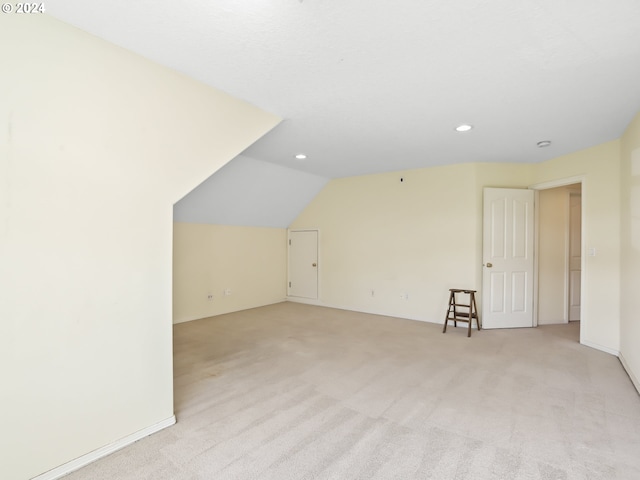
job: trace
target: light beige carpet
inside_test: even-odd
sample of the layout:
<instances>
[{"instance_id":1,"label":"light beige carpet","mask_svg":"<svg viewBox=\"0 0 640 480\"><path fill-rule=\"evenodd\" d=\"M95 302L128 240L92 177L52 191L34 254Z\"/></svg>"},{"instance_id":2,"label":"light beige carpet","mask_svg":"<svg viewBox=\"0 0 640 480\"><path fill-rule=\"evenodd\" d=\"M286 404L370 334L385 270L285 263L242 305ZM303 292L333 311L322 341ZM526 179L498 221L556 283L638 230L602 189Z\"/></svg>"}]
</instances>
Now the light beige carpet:
<instances>
[{"instance_id":1,"label":"light beige carpet","mask_svg":"<svg viewBox=\"0 0 640 480\"><path fill-rule=\"evenodd\" d=\"M617 358L578 344L579 324L512 330L474 331L469 339L464 328L450 328L444 336L439 325L291 303L284 303L175 326L175 406L178 424L67 476L66 480L95 479L206 479L211 480L244 479L449 479L640 480L640 399Z\"/></svg>"}]
</instances>

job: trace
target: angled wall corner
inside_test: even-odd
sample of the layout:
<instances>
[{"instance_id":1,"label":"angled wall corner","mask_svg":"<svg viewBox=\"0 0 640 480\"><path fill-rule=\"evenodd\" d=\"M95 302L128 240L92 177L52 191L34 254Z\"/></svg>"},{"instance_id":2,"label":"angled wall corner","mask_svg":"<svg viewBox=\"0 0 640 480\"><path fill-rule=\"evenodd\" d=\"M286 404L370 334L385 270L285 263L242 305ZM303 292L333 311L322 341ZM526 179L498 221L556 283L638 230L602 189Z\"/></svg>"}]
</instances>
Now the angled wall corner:
<instances>
[{"instance_id":1,"label":"angled wall corner","mask_svg":"<svg viewBox=\"0 0 640 480\"><path fill-rule=\"evenodd\" d=\"M0 80L0 217L0 315L4 332L0 339L0 373L5 383L4 410L10 413L3 424L0 448L9 454L0 468L2 478L31 478L154 425L162 424L173 417L171 297L172 281L172 204L280 121L275 116L44 15L1 17L0 48L4 68Z\"/></svg>"},{"instance_id":2,"label":"angled wall corner","mask_svg":"<svg viewBox=\"0 0 640 480\"><path fill-rule=\"evenodd\" d=\"M286 297L286 228L327 183L325 178L239 155L203 182L174 206L173 323L194 320L283 301Z\"/></svg>"},{"instance_id":3,"label":"angled wall corner","mask_svg":"<svg viewBox=\"0 0 640 480\"><path fill-rule=\"evenodd\" d=\"M640 325L638 319L636 300L637 293L640 288L640 111L630 124L621 140L621 155L622 159L621 170L621 235L622 239L621 260L622 267L620 304L621 312L620 344L621 359L636 388L640 392Z\"/></svg>"}]
</instances>

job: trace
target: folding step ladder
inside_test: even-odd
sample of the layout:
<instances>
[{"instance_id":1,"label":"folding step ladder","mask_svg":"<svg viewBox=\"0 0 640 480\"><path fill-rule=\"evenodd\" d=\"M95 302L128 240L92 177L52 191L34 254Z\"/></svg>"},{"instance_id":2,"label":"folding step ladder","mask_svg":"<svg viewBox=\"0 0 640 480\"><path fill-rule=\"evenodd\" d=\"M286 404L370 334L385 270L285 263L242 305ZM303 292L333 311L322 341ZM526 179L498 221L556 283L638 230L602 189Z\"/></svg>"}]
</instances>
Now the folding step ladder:
<instances>
[{"instance_id":1,"label":"folding step ladder","mask_svg":"<svg viewBox=\"0 0 640 480\"><path fill-rule=\"evenodd\" d=\"M454 323L454 327L457 327L457 322L459 321L468 323L468 336L470 338L473 320L475 319L478 330L481 330L481 326L478 314L475 298L476 290L450 289L449 304L444 324L443 333L445 333L447 328L448 322L452 320ZM463 295L468 295L468 303L461 303L462 299L457 298Z\"/></svg>"}]
</instances>

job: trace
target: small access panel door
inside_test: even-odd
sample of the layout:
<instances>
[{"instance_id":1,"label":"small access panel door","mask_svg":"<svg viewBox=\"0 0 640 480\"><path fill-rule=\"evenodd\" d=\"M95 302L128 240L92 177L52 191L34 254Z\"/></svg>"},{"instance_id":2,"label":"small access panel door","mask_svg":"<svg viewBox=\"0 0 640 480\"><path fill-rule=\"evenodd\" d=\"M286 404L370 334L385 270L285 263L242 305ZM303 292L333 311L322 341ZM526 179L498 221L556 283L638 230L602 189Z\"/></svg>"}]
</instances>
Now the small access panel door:
<instances>
[{"instance_id":1,"label":"small access panel door","mask_svg":"<svg viewBox=\"0 0 640 480\"><path fill-rule=\"evenodd\" d=\"M318 230L306 230L302 231L289 231L289 268L288 295L291 296L312 299L318 299Z\"/></svg>"}]
</instances>

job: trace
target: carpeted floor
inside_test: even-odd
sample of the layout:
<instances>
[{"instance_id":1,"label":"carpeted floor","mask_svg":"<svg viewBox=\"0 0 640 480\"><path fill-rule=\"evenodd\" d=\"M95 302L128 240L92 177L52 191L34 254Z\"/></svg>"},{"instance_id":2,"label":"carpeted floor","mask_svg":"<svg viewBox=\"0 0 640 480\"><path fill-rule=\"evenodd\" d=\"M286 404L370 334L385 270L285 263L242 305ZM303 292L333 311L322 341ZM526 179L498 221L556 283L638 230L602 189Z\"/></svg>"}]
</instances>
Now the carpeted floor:
<instances>
[{"instance_id":1,"label":"carpeted floor","mask_svg":"<svg viewBox=\"0 0 640 480\"><path fill-rule=\"evenodd\" d=\"M579 324L548 326L531 329L476 331L467 339L465 329L450 328L443 336L440 325L290 303L284 303L182 324L174 327L176 424L65 477L66 480L135 479L171 480L328 479L438 479L509 480L640 479L640 398L616 357L579 345Z\"/></svg>"}]
</instances>

